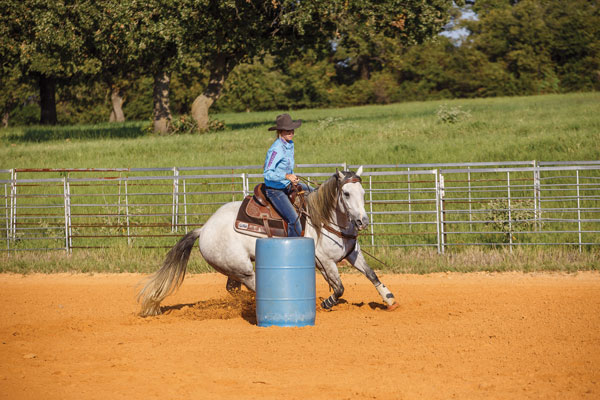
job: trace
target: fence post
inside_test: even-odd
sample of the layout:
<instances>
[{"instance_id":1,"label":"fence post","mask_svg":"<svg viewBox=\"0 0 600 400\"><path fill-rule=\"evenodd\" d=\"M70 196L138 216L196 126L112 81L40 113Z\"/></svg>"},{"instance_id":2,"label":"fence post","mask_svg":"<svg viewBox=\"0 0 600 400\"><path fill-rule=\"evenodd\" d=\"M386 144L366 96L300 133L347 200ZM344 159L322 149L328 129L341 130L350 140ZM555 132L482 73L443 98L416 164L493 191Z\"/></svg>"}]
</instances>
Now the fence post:
<instances>
[{"instance_id":1,"label":"fence post","mask_svg":"<svg viewBox=\"0 0 600 400\"><path fill-rule=\"evenodd\" d=\"M507 171L507 187L508 203L509 235L509 247L511 254L513 250L513 234L512 221L511 200L510 175L510 171Z\"/></svg>"},{"instance_id":2,"label":"fence post","mask_svg":"<svg viewBox=\"0 0 600 400\"><path fill-rule=\"evenodd\" d=\"M16 241L16 230L17 208L17 174L15 170L11 168L11 193L10 216L10 237L13 242Z\"/></svg>"},{"instance_id":3,"label":"fence post","mask_svg":"<svg viewBox=\"0 0 600 400\"><path fill-rule=\"evenodd\" d=\"M534 161L535 165L534 166L534 196L535 218L535 224L537 230L541 230L541 217L542 219L541 210L541 180L538 161Z\"/></svg>"},{"instance_id":4,"label":"fence post","mask_svg":"<svg viewBox=\"0 0 600 400\"><path fill-rule=\"evenodd\" d=\"M186 181L184 178L183 183L183 189L184 209L184 216L185 232L187 235L188 231L188 224L187 205L187 200L186 185Z\"/></svg>"},{"instance_id":5,"label":"fence post","mask_svg":"<svg viewBox=\"0 0 600 400\"><path fill-rule=\"evenodd\" d=\"M441 246L442 254L445 254L445 247L447 240L445 226L445 180L444 176L440 173L440 206L441 204L440 214Z\"/></svg>"},{"instance_id":6,"label":"fence post","mask_svg":"<svg viewBox=\"0 0 600 400\"><path fill-rule=\"evenodd\" d=\"M244 199L249 193L249 186L248 177L246 173L242 173L242 178L243 194Z\"/></svg>"},{"instance_id":7,"label":"fence post","mask_svg":"<svg viewBox=\"0 0 600 400\"><path fill-rule=\"evenodd\" d=\"M65 250L68 255L71 251L70 240L70 232L71 234L70 225L70 216L71 212L70 207L70 188L68 184L68 177L64 177L63 180L64 209L65 227Z\"/></svg>"},{"instance_id":8,"label":"fence post","mask_svg":"<svg viewBox=\"0 0 600 400\"><path fill-rule=\"evenodd\" d=\"M534 184L536 196L536 220L538 226L537 229L540 230L542 229L542 177L541 177L539 164L536 162L534 173L534 177L535 181Z\"/></svg>"},{"instance_id":9,"label":"fence post","mask_svg":"<svg viewBox=\"0 0 600 400\"><path fill-rule=\"evenodd\" d=\"M68 201L69 209L68 207L69 215L68 213L69 223L69 251L71 254L73 250L72 241L73 236L72 231L72 200L71 202L72 196L70 188L70 182L67 175L67 183Z\"/></svg>"},{"instance_id":10,"label":"fence post","mask_svg":"<svg viewBox=\"0 0 600 400\"><path fill-rule=\"evenodd\" d=\"M469 214L469 222L470 220L469 229L471 233L473 231L472 220L472 195L471 178L470 165L466 168L469 170L467 174L468 180L468 194Z\"/></svg>"},{"instance_id":11,"label":"fence post","mask_svg":"<svg viewBox=\"0 0 600 400\"><path fill-rule=\"evenodd\" d=\"M246 196L246 191L245 186L246 182L245 173L243 173L240 175L242 186L242 196L241 200L243 201ZM236 191L234 187L234 192ZM235 199L232 201L236 201ZM234 195L235 197L235 192Z\"/></svg>"},{"instance_id":12,"label":"fence post","mask_svg":"<svg viewBox=\"0 0 600 400\"><path fill-rule=\"evenodd\" d=\"M125 184L125 204L126 216L127 236L127 242L129 246L131 245L130 232L130 222L129 213L128 192L128 182L127 177L124 182Z\"/></svg>"},{"instance_id":13,"label":"fence post","mask_svg":"<svg viewBox=\"0 0 600 400\"><path fill-rule=\"evenodd\" d=\"M435 170L435 184L436 206L436 222L437 242L438 254L444 254L444 247L442 243L442 235L441 228L443 224L442 217L441 208L442 190L443 192L442 186L440 182L444 177Z\"/></svg>"},{"instance_id":14,"label":"fence post","mask_svg":"<svg viewBox=\"0 0 600 400\"><path fill-rule=\"evenodd\" d=\"M10 215L8 197L8 188L7 184L4 185L5 193L5 213L4 211L5 216L6 234L7 250L10 255L10 233L9 235L10 221L9 217Z\"/></svg>"},{"instance_id":15,"label":"fence post","mask_svg":"<svg viewBox=\"0 0 600 400\"><path fill-rule=\"evenodd\" d=\"M407 176L408 194L408 206L409 220L409 224L411 232L412 232L412 220L411 193L411 184L410 180L411 178L410 172L410 168L407 168L407 172L408 172Z\"/></svg>"},{"instance_id":16,"label":"fence post","mask_svg":"<svg viewBox=\"0 0 600 400\"><path fill-rule=\"evenodd\" d=\"M122 176L122 172L119 172L118 194L117 211L117 224L120 228L121 218L121 214L120 216L121 210L121 194Z\"/></svg>"},{"instance_id":17,"label":"fence post","mask_svg":"<svg viewBox=\"0 0 600 400\"><path fill-rule=\"evenodd\" d=\"M579 249L580 254L582 251L582 231L581 214L580 193L580 183L579 170L576 171L577 197L577 202L578 224L578 231Z\"/></svg>"},{"instance_id":18,"label":"fence post","mask_svg":"<svg viewBox=\"0 0 600 400\"><path fill-rule=\"evenodd\" d=\"M370 205L371 221L370 225L371 235L371 245L374 246L374 226L373 205L373 201L372 194L373 190L372 185L372 176L369 176L369 195Z\"/></svg>"},{"instance_id":19,"label":"fence post","mask_svg":"<svg viewBox=\"0 0 600 400\"><path fill-rule=\"evenodd\" d=\"M178 177L179 175L179 171L177 167L173 167L174 180L173 181L173 192L172 215L172 219L171 232L177 232L178 216L179 192L179 181Z\"/></svg>"}]
</instances>

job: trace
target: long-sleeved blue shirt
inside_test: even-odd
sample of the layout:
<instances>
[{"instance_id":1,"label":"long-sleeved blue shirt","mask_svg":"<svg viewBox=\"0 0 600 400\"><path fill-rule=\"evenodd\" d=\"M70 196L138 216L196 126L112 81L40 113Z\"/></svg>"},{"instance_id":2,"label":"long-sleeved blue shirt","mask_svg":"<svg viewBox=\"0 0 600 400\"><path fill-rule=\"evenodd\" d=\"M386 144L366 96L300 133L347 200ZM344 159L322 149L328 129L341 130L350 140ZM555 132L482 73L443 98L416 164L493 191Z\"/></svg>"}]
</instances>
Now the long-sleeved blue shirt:
<instances>
[{"instance_id":1,"label":"long-sleeved blue shirt","mask_svg":"<svg viewBox=\"0 0 600 400\"><path fill-rule=\"evenodd\" d=\"M283 189L291 182L285 178L286 174L292 174L295 165L294 158L294 141L285 142L282 138L277 138L267 152L264 165L264 170L263 174L265 184L269 187L279 189Z\"/></svg>"}]
</instances>

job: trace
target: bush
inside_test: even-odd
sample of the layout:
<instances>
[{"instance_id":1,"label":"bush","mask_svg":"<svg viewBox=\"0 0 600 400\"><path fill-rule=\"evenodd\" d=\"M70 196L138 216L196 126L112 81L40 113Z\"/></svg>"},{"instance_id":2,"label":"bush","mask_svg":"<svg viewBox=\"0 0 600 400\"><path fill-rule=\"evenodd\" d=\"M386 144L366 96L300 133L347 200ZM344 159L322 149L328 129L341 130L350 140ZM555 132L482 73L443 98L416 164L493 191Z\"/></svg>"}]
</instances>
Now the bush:
<instances>
[{"instance_id":1,"label":"bush","mask_svg":"<svg viewBox=\"0 0 600 400\"><path fill-rule=\"evenodd\" d=\"M225 130L226 126L223 120L210 119L207 130L200 130L195 120L189 115L185 114L172 119L169 128L169 134L200 134ZM149 123L143 127L143 131L148 135L154 134L154 126L152 118Z\"/></svg>"},{"instance_id":2,"label":"bush","mask_svg":"<svg viewBox=\"0 0 600 400\"><path fill-rule=\"evenodd\" d=\"M454 124L463 120L470 119L471 115L469 111L463 111L461 106L451 107L443 103L438 109L436 113L438 122Z\"/></svg>"},{"instance_id":3,"label":"bush","mask_svg":"<svg viewBox=\"0 0 600 400\"><path fill-rule=\"evenodd\" d=\"M22 126L39 124L40 120L40 109L39 105L35 104L26 104L13 110L10 114L9 121L9 125L14 126Z\"/></svg>"},{"instance_id":4,"label":"bush","mask_svg":"<svg viewBox=\"0 0 600 400\"><path fill-rule=\"evenodd\" d=\"M512 234L516 232L528 231L534 227L536 222L536 215L533 200L512 200L509 207L508 199L496 199L488 202L487 224L496 230L505 234L504 237L505 242L510 242L511 236L516 239Z\"/></svg>"}]
</instances>

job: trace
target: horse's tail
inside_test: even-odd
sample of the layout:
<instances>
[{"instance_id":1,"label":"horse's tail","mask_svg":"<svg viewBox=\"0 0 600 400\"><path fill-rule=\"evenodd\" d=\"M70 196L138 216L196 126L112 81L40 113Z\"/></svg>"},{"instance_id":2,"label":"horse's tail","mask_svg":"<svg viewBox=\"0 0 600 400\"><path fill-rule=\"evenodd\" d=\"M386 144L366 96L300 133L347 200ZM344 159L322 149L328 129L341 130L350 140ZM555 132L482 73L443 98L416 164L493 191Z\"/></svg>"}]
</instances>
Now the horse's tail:
<instances>
[{"instance_id":1,"label":"horse's tail","mask_svg":"<svg viewBox=\"0 0 600 400\"><path fill-rule=\"evenodd\" d=\"M140 291L137 298L138 302L141 302L140 316L152 316L161 314L160 303L163 299L174 292L182 283L184 279L187 265L191 251L196 241L201 233L201 229L197 229L186 234L168 253L161 268L154 274L148 278L144 286Z\"/></svg>"}]
</instances>

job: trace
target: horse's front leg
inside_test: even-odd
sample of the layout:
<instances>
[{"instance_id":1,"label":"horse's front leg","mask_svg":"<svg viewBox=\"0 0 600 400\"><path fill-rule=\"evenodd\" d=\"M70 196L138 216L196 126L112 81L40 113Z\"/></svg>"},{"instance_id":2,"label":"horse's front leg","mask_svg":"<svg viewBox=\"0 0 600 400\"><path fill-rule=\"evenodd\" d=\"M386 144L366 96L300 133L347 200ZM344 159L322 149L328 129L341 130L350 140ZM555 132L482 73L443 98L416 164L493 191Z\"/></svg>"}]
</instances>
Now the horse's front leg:
<instances>
[{"instance_id":1,"label":"horse's front leg","mask_svg":"<svg viewBox=\"0 0 600 400\"><path fill-rule=\"evenodd\" d=\"M353 266L367 277L375 287L386 304L387 304L388 310L392 310L398 307L398 303L396 301L394 296L391 292L379 279L377 275L367 263L360 249L360 247L357 242L355 249L346 258Z\"/></svg>"},{"instance_id":2,"label":"horse's front leg","mask_svg":"<svg viewBox=\"0 0 600 400\"><path fill-rule=\"evenodd\" d=\"M321 307L327 310L338 304L339 300L344 292L344 287L342 283L336 263L332 260L317 257L317 268L321 273L333 291L333 294L332 294L321 302Z\"/></svg>"}]
</instances>

